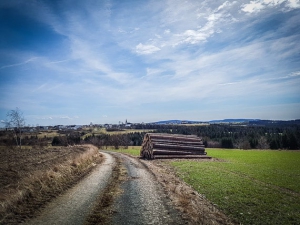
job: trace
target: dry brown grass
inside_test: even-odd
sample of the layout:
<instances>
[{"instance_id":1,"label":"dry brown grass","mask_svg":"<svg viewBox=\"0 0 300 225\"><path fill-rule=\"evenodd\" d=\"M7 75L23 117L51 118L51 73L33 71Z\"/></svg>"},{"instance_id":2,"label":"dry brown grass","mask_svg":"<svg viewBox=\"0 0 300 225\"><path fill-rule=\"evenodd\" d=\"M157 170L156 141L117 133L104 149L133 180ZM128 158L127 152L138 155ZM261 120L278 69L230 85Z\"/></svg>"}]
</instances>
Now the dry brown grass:
<instances>
[{"instance_id":1,"label":"dry brown grass","mask_svg":"<svg viewBox=\"0 0 300 225\"><path fill-rule=\"evenodd\" d=\"M202 195L197 192L180 179L178 177L173 169L163 160L155 160L151 161L142 161L153 173L161 184L162 184L168 196L172 201L178 210L180 210L184 219L190 224L203 224L207 225L226 224L234 224L231 220L214 205L210 202Z\"/></svg>"},{"instance_id":2,"label":"dry brown grass","mask_svg":"<svg viewBox=\"0 0 300 225\"><path fill-rule=\"evenodd\" d=\"M113 203L117 196L118 196L123 192L120 188L120 184L126 179L127 179L127 171L122 164L120 158L116 157L116 161L117 161L115 168L113 170L112 176L111 180L109 184L105 189L103 193L99 196L97 200L97 204L94 207L91 213L88 217L84 225L93 225L97 224L106 225L111 224L111 218L114 212L113 205Z\"/></svg>"},{"instance_id":3,"label":"dry brown grass","mask_svg":"<svg viewBox=\"0 0 300 225\"><path fill-rule=\"evenodd\" d=\"M35 212L39 210L45 203L61 193L74 184L85 175L98 163L102 162L102 157L95 146L87 145L85 146L78 146L62 148L56 148L49 150L30 150L27 155L23 151L23 157L14 157L19 163L15 162L2 167L0 174L4 181L4 176L10 173L15 175L0 184L1 189L0 200L0 224L12 224L22 222L26 219L33 216Z\"/></svg>"}]
</instances>

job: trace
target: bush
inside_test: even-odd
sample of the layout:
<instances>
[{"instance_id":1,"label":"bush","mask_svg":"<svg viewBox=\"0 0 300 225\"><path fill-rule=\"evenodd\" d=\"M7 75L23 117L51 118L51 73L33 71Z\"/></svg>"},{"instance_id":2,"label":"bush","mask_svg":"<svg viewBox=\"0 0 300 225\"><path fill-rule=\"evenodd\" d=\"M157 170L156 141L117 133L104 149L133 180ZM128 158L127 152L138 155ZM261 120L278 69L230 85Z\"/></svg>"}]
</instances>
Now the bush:
<instances>
[{"instance_id":1,"label":"bush","mask_svg":"<svg viewBox=\"0 0 300 225\"><path fill-rule=\"evenodd\" d=\"M65 146L69 145L67 143L67 138L62 136L55 136L52 141L52 146Z\"/></svg>"}]
</instances>

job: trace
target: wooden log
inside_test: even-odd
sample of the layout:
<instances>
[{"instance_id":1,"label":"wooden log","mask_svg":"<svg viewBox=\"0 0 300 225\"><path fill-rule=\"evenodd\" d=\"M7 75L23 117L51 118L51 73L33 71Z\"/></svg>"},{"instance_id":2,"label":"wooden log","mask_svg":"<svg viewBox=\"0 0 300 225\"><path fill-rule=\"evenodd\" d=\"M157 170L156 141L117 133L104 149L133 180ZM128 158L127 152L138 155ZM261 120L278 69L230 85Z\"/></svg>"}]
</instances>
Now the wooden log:
<instances>
[{"instance_id":1,"label":"wooden log","mask_svg":"<svg viewBox=\"0 0 300 225\"><path fill-rule=\"evenodd\" d=\"M174 151L159 149L153 149L153 154L154 156L159 155L205 155L205 152L203 151L199 152L195 152L181 151Z\"/></svg>"},{"instance_id":2,"label":"wooden log","mask_svg":"<svg viewBox=\"0 0 300 225\"><path fill-rule=\"evenodd\" d=\"M171 137L175 138L176 137L191 138L199 138L198 136L194 135L186 135L178 134L162 133L149 133L148 132L149 136L156 137L156 136L161 137Z\"/></svg>"},{"instance_id":3,"label":"wooden log","mask_svg":"<svg viewBox=\"0 0 300 225\"><path fill-rule=\"evenodd\" d=\"M156 149L156 148L151 151L155 151L153 150L168 151L176 152L180 153L181 152L189 154L202 154L206 151L202 150L200 150L194 151L195 150L191 151L189 150L184 149L186 150L175 151L172 149L162 149L164 148Z\"/></svg>"},{"instance_id":4,"label":"wooden log","mask_svg":"<svg viewBox=\"0 0 300 225\"><path fill-rule=\"evenodd\" d=\"M200 151L192 151L186 150L178 151L174 151L170 149L155 149L151 150L154 152L152 153L154 156L155 152L153 151L157 150L155 151L162 151L167 153L168 152L177 152L179 154L193 154L197 155L198 154L200 155L205 153L205 152L204 150Z\"/></svg>"},{"instance_id":5,"label":"wooden log","mask_svg":"<svg viewBox=\"0 0 300 225\"><path fill-rule=\"evenodd\" d=\"M153 144L156 143L161 144L159 143L167 144L169 143L181 145L181 144L184 145L202 146L204 146L202 142L202 141L193 142L187 141L178 140L158 139L151 139L151 141Z\"/></svg>"},{"instance_id":6,"label":"wooden log","mask_svg":"<svg viewBox=\"0 0 300 225\"><path fill-rule=\"evenodd\" d=\"M189 156L206 155L204 146L202 140L198 137L194 135L179 135L169 134L151 133L147 133L144 137L141 150L140 155L143 158L149 159L153 159L157 157L168 156L168 157Z\"/></svg>"},{"instance_id":7,"label":"wooden log","mask_svg":"<svg viewBox=\"0 0 300 225\"><path fill-rule=\"evenodd\" d=\"M198 137L194 135L176 135L168 134L164 134L152 133L154 134L149 134L149 137L154 140L156 139L160 139L177 140L188 141L193 142L197 142L201 141L201 138Z\"/></svg>"},{"instance_id":8,"label":"wooden log","mask_svg":"<svg viewBox=\"0 0 300 225\"><path fill-rule=\"evenodd\" d=\"M204 148L203 147L193 146L178 145L166 144L153 144L153 148L160 149L160 148L165 149L171 149L175 151L176 150L180 151L181 150L196 150L194 151L200 150L204 150Z\"/></svg>"},{"instance_id":9,"label":"wooden log","mask_svg":"<svg viewBox=\"0 0 300 225\"><path fill-rule=\"evenodd\" d=\"M204 155L159 155L155 156L155 159L211 159L212 157Z\"/></svg>"}]
</instances>

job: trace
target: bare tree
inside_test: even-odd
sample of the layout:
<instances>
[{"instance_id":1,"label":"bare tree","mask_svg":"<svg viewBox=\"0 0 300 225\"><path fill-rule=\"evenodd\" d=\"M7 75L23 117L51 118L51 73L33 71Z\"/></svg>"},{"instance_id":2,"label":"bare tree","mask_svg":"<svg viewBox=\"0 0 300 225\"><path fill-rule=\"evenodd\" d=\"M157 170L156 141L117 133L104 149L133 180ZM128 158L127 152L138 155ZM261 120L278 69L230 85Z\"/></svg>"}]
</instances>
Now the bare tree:
<instances>
[{"instance_id":1,"label":"bare tree","mask_svg":"<svg viewBox=\"0 0 300 225\"><path fill-rule=\"evenodd\" d=\"M25 125L25 119L24 119L22 111L18 108L14 109L16 110L12 110L7 113L8 121L7 119L6 125L7 129L12 132L12 133L18 147L19 145L20 149L22 145L22 129Z\"/></svg>"},{"instance_id":2,"label":"bare tree","mask_svg":"<svg viewBox=\"0 0 300 225\"><path fill-rule=\"evenodd\" d=\"M270 147L267 141L267 138L263 136L262 135L258 141L258 143L257 148L260 149L269 149Z\"/></svg>"}]
</instances>

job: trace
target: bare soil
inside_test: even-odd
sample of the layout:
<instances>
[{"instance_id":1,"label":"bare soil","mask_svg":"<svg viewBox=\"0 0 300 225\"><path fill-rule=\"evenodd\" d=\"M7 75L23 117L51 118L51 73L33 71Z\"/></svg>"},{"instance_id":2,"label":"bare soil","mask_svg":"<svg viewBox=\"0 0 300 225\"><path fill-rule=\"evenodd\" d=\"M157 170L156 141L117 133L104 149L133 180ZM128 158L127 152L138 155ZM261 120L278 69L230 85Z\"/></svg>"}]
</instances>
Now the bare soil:
<instances>
[{"instance_id":1,"label":"bare soil","mask_svg":"<svg viewBox=\"0 0 300 225\"><path fill-rule=\"evenodd\" d=\"M84 146L64 147L52 147L25 149L0 147L0 224L14 224L23 222L27 219L32 217L50 200L72 186L84 176L89 173L96 164L102 162L102 156L98 151L96 147L89 145Z\"/></svg>"}]
</instances>

